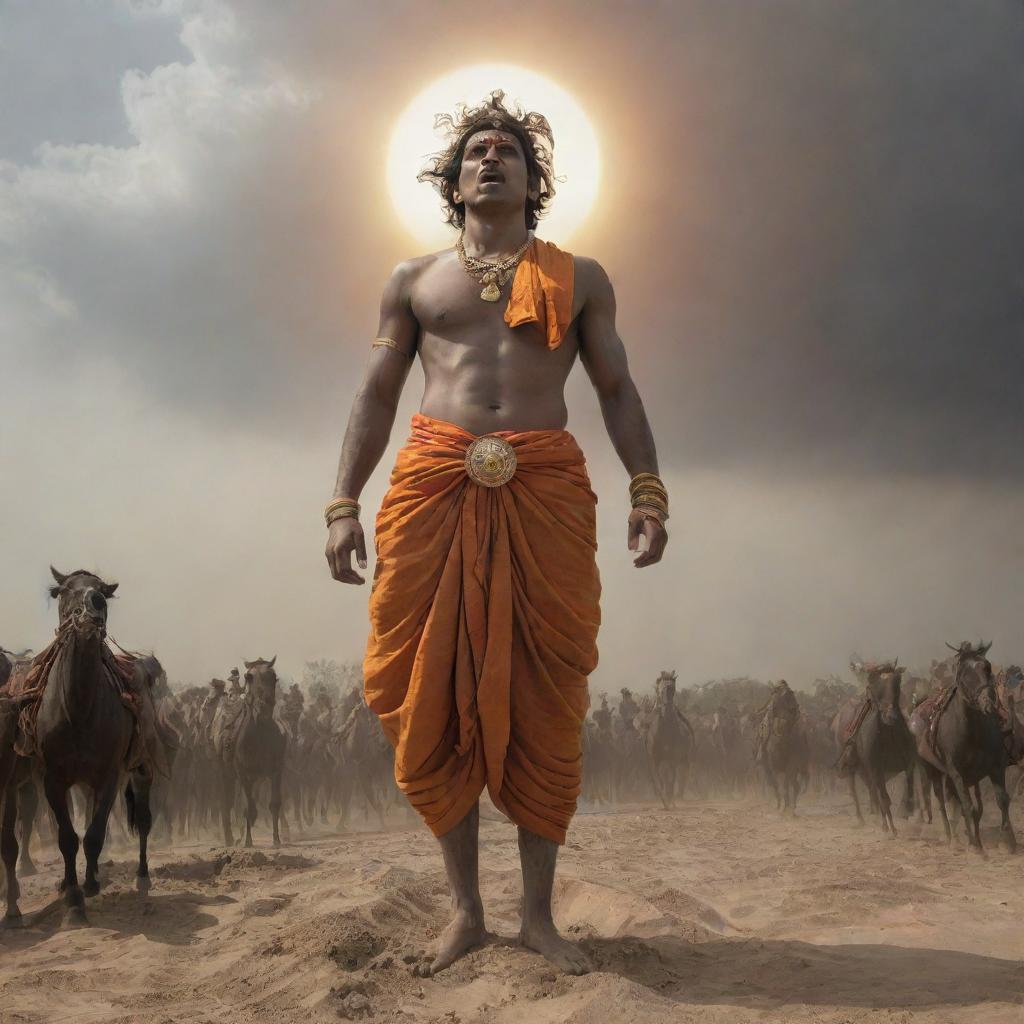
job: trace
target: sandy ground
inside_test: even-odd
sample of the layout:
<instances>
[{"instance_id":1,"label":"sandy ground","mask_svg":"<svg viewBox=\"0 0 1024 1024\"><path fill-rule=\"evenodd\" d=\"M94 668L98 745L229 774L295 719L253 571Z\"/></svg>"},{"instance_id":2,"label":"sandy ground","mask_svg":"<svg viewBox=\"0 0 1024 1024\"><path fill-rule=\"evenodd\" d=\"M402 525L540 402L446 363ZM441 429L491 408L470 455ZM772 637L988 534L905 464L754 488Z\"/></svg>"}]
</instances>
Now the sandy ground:
<instances>
[{"instance_id":1,"label":"sandy ground","mask_svg":"<svg viewBox=\"0 0 1024 1024\"><path fill-rule=\"evenodd\" d=\"M41 874L24 883L25 929L0 934L0 1022L78 1022L271 1022L308 1024L346 1019L409 1024L708 1022L977 1022L1024 1023L1024 856L1009 857L988 830L988 860L939 842L939 827L904 823L898 840L885 840L872 824L856 830L839 803L808 801L793 821L756 802L689 802L672 813L649 808L578 815L563 854L557 886L557 923L588 950L598 970L580 979L556 975L540 957L515 946L519 889L514 829L501 821L482 824L482 885L493 941L435 979L416 979L409 968L446 922L446 890L436 843L419 827L316 837L272 850L261 824L253 850L200 844L153 852L153 889L147 898L135 893L128 851L116 851L104 871L105 890L87 904L91 928L67 929L54 896L57 859L40 856Z\"/></svg>"}]
</instances>

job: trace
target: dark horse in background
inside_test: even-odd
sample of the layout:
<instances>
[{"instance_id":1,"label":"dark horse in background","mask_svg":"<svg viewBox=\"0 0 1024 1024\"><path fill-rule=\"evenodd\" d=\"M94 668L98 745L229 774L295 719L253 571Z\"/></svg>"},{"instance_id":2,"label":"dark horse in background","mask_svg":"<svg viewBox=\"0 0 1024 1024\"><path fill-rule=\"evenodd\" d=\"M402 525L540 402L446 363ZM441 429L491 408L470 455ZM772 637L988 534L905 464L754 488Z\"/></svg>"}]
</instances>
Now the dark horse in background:
<instances>
[{"instance_id":1,"label":"dark horse in background","mask_svg":"<svg viewBox=\"0 0 1024 1024\"><path fill-rule=\"evenodd\" d=\"M1006 768L1010 762L1008 739L1012 739L1012 719L1008 725L998 699L992 667L986 656L991 644L965 642L955 648L947 644L955 653L952 683L917 706L912 713L910 725L921 758L939 804L947 840L953 839L945 803L947 796L957 802L963 817L970 847L981 854L980 822L983 810L980 788L981 779L989 778L1002 816L1001 835L1011 853L1016 851L1016 839L1009 818L1009 797L1005 783Z\"/></svg>"},{"instance_id":2,"label":"dark horse in background","mask_svg":"<svg viewBox=\"0 0 1024 1024\"><path fill-rule=\"evenodd\" d=\"M282 798L282 782L286 745L285 733L274 717L277 681L274 669L276 656L269 661L261 659L245 663L245 696L240 705L221 702L213 722L214 744L220 767L221 783L221 813L225 845L234 845L230 817L234 802L236 781L241 783L246 798L245 819L245 847L252 847L251 829L256 817L255 787L258 780L266 777L270 785L270 805L274 846L280 846L280 821Z\"/></svg>"},{"instance_id":3,"label":"dark horse in background","mask_svg":"<svg viewBox=\"0 0 1024 1024\"><path fill-rule=\"evenodd\" d=\"M56 639L34 658L25 677L11 676L7 689L12 699L25 700L33 685L43 686L37 709L32 716L32 737L18 737L26 743L6 783L0 845L7 881L6 925L20 923L19 889L15 871L18 849L15 828L17 813L16 789L29 770L37 772L58 827L58 845L64 860L64 876L60 886L65 898L68 923L86 924L84 897L99 893L98 863L106 835L107 824L123 772L129 772L128 792L129 822L140 833L139 889L148 889L148 867L145 856L146 840L151 822L147 796L150 769L139 755L141 744L135 742L136 718L126 701L128 661L119 662L106 638L108 602L118 587L83 569L65 575L50 567L56 584L49 592L58 600L59 622ZM79 886L76 861L80 843L69 812L68 791L75 784L87 787L93 793L92 814L83 842L86 861L85 883Z\"/></svg>"},{"instance_id":4,"label":"dark horse in background","mask_svg":"<svg viewBox=\"0 0 1024 1024\"><path fill-rule=\"evenodd\" d=\"M850 666L855 675L866 686L862 698L853 698L839 710L832 723L834 737L840 752L837 767L841 773L847 775L858 822L864 822L856 789L856 779L859 774L866 786L873 806L879 809L883 831L894 837L896 833L886 781L895 774L906 773L906 783L903 808L905 818L914 811L914 773L917 762L915 743L900 705L901 681L905 669L897 666L897 660L878 663L851 662Z\"/></svg>"},{"instance_id":5,"label":"dark horse in background","mask_svg":"<svg viewBox=\"0 0 1024 1024\"><path fill-rule=\"evenodd\" d=\"M759 732L759 740L754 760L761 765L766 779L776 796L777 809L795 814L796 804L801 787L801 779L809 779L809 748L802 722L799 704L795 695L784 679L773 685L772 695L765 709ZM781 777L781 792L778 784Z\"/></svg>"},{"instance_id":6,"label":"dark horse in background","mask_svg":"<svg viewBox=\"0 0 1024 1024\"><path fill-rule=\"evenodd\" d=\"M688 721L675 704L676 690L676 673L663 671L656 680L654 710L643 712L640 718L641 728L648 769L654 790L666 810L674 805L677 788L680 798L684 791L695 743L694 733Z\"/></svg>"}]
</instances>

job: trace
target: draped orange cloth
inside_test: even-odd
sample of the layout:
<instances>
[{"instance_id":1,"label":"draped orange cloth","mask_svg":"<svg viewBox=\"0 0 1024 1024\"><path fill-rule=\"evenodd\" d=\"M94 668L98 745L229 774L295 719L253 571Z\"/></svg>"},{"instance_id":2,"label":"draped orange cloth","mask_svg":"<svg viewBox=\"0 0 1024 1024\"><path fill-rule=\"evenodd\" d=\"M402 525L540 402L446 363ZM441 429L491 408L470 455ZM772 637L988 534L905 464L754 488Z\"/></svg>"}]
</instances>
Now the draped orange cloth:
<instances>
[{"instance_id":1,"label":"draped orange cloth","mask_svg":"<svg viewBox=\"0 0 1024 1024\"><path fill-rule=\"evenodd\" d=\"M486 787L494 804L517 825L562 844L575 809L581 781L581 729L589 704L587 676L596 667L601 583L596 562L596 504L582 452L572 434L565 430L499 431L518 456L516 474L504 485L486 488L467 476L463 457L474 436L457 425L415 412L409 438L399 453L376 523L376 563L370 601L371 629L364 660L364 693L395 749L395 781L437 837L460 823Z\"/></svg>"},{"instance_id":2,"label":"draped orange cloth","mask_svg":"<svg viewBox=\"0 0 1024 1024\"><path fill-rule=\"evenodd\" d=\"M571 253L561 250L555 244L534 238L517 267L504 316L505 323L512 328L528 323L537 323L544 334L549 349L557 348L561 344L572 318L574 283L574 259Z\"/></svg>"}]
</instances>

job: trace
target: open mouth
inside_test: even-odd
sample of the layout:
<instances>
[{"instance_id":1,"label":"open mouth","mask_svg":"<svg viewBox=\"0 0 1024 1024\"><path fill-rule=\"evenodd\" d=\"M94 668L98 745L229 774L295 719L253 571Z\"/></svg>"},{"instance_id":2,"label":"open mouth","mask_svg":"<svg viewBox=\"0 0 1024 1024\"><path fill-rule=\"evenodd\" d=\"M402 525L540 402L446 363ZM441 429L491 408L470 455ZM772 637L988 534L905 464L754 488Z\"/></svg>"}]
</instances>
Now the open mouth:
<instances>
[{"instance_id":1,"label":"open mouth","mask_svg":"<svg viewBox=\"0 0 1024 1024\"><path fill-rule=\"evenodd\" d=\"M488 174L486 175L481 175L479 179L478 178L480 184L493 183L499 183L504 180L500 175Z\"/></svg>"}]
</instances>

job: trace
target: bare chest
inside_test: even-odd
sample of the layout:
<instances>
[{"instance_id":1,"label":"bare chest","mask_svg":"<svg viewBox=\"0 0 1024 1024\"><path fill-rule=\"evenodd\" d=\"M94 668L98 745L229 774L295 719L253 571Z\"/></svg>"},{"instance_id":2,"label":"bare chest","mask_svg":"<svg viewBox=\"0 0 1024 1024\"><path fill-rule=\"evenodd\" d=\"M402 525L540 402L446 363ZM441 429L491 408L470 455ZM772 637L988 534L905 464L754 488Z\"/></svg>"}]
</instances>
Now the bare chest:
<instances>
[{"instance_id":1,"label":"bare chest","mask_svg":"<svg viewBox=\"0 0 1024 1024\"><path fill-rule=\"evenodd\" d=\"M453 339L467 335L484 333L492 337L496 334L511 332L503 320L512 283L511 279L500 288L500 294L496 301L486 301L481 295L485 286L465 271L457 260L430 267L422 276L411 293L412 310L424 334Z\"/></svg>"}]
</instances>

